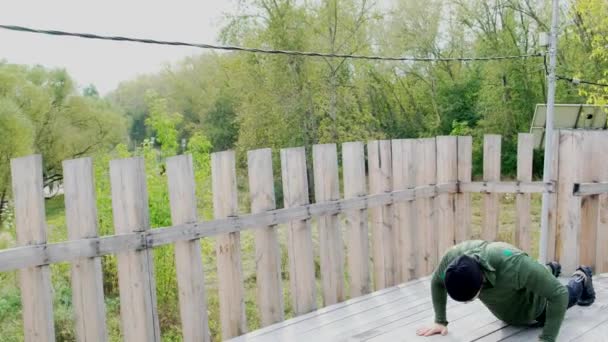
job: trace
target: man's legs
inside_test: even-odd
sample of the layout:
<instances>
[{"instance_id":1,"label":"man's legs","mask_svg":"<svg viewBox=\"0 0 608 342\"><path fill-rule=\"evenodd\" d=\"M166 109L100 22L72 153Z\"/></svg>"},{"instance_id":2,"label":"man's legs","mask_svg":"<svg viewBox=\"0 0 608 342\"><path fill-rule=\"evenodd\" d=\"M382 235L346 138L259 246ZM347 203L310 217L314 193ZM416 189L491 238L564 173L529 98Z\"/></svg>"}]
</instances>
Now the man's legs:
<instances>
[{"instance_id":1,"label":"man's legs","mask_svg":"<svg viewBox=\"0 0 608 342\"><path fill-rule=\"evenodd\" d=\"M566 286L569 295L568 306L566 307L570 308L577 304L581 306L589 306L595 301L595 293L592 282L592 271L590 267L586 266L579 266ZM554 276L558 277L561 272L561 265L556 262L551 262L546 265L551 271ZM538 325L544 325L546 311L543 311L541 315L537 319Z\"/></svg>"},{"instance_id":2,"label":"man's legs","mask_svg":"<svg viewBox=\"0 0 608 342\"><path fill-rule=\"evenodd\" d=\"M590 267L586 266L579 266L566 286L569 293L569 298L568 309L576 304L584 306L591 305L595 299L595 292L592 283L592 271ZM555 277L559 277L561 270L561 265L556 262L551 262L546 264L546 265Z\"/></svg>"},{"instance_id":3,"label":"man's legs","mask_svg":"<svg viewBox=\"0 0 608 342\"><path fill-rule=\"evenodd\" d=\"M566 286L569 294L568 307L569 308L577 304L583 295L586 276L585 274L581 274L581 271L577 270L573 275Z\"/></svg>"},{"instance_id":4,"label":"man's legs","mask_svg":"<svg viewBox=\"0 0 608 342\"><path fill-rule=\"evenodd\" d=\"M558 262L552 261L554 262L550 262L545 265L557 279L561 273L561 266Z\"/></svg>"},{"instance_id":5,"label":"man's legs","mask_svg":"<svg viewBox=\"0 0 608 342\"><path fill-rule=\"evenodd\" d=\"M573 276L568 285L570 288L570 282L572 285L574 295L577 295L580 287L582 286L582 292L578 298L576 303L581 306L588 306L592 304L595 300L596 296L593 286L592 279L592 271L590 267L586 266L579 266ZM577 279L582 279L582 280L574 282Z\"/></svg>"}]
</instances>

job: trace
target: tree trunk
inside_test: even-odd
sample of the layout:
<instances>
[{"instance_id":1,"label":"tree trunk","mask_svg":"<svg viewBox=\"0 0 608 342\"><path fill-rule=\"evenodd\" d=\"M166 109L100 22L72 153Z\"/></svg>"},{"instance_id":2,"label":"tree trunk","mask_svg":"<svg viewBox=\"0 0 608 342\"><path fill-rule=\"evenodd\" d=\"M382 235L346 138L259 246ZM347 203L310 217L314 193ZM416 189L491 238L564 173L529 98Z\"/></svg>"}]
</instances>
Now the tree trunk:
<instances>
[{"instance_id":1,"label":"tree trunk","mask_svg":"<svg viewBox=\"0 0 608 342\"><path fill-rule=\"evenodd\" d=\"M339 142L337 122L337 83L336 74L337 70L333 70L330 79L330 103L329 114L332 121L332 139L335 144Z\"/></svg>"}]
</instances>

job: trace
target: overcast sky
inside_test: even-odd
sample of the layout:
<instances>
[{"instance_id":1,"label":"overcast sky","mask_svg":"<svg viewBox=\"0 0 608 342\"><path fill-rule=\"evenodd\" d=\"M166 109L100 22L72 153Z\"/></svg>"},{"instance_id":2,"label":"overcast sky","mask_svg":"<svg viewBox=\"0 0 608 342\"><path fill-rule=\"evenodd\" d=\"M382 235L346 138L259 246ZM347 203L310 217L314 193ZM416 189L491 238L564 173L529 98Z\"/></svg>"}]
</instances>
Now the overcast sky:
<instances>
[{"instance_id":1,"label":"overcast sky","mask_svg":"<svg viewBox=\"0 0 608 342\"><path fill-rule=\"evenodd\" d=\"M226 13L235 11L237 0L175 0L169 1L147 0L106 0L102 1L68 0L39 1L29 0L0 0L0 24L27 26L35 28L125 36L204 43L215 43ZM200 49L183 47L174 47L83 39L74 37L57 37L0 30L0 59L19 64L39 64L49 67L65 67L81 88L92 83L103 95L115 88L120 81L131 79L139 74L159 71L165 63L177 61L186 56L202 53Z\"/></svg>"}]
</instances>

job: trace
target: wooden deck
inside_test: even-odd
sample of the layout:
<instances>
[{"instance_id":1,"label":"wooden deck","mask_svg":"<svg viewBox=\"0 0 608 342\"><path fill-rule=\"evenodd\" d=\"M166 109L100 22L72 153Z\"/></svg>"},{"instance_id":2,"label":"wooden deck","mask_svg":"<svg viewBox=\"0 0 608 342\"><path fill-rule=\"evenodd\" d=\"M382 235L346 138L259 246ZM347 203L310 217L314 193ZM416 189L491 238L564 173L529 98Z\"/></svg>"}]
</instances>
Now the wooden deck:
<instances>
[{"instance_id":1,"label":"wooden deck","mask_svg":"<svg viewBox=\"0 0 608 342\"><path fill-rule=\"evenodd\" d=\"M235 342L252 341L260 342L281 341L309 341L313 342L356 341L384 342L389 341L427 341L458 342L482 341L486 342L501 341L517 342L536 341L541 329L509 326L498 320L478 301L468 304L463 304L448 300L447 316L450 322L448 335L428 338L416 336L415 332L419 327L433 322L434 315L431 300L429 279L423 279L387 289L324 308L320 310L258 330L231 340ZM597 301L590 307L576 306L568 310L557 341L608 341L608 273L593 277L597 295Z\"/></svg>"}]
</instances>

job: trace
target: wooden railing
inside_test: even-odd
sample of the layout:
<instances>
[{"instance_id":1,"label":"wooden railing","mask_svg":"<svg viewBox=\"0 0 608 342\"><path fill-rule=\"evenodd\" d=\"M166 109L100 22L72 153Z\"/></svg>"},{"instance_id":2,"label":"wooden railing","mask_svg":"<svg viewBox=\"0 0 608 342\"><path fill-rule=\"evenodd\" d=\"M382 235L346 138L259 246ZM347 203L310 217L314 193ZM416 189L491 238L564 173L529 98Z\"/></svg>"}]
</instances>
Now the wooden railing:
<instances>
[{"instance_id":1,"label":"wooden railing","mask_svg":"<svg viewBox=\"0 0 608 342\"><path fill-rule=\"evenodd\" d=\"M313 175L316 203L309 203L307 167L304 147L280 150L284 209L275 209L271 149L252 150L247 154L251 214L238 215L235 154L231 151L212 154L213 221L200 221L197 214L194 174L191 158L185 155L168 158L167 165L172 227L150 228L143 158L114 160L110 162L113 213L116 235L98 237L96 204L91 158L64 161L65 203L69 241L49 244L46 239L45 210L42 189L42 160L40 156L30 156L11 160L18 247L0 251L0 271L20 270L25 337L27 341L53 341L54 334L49 263L72 262L72 283L78 340L107 341L100 256L117 254L123 336L126 341L160 341L152 248L174 243L182 332L185 341L209 341L209 334L203 269L199 238L216 237L216 248L221 330L224 339L246 333L246 321L239 232L255 228L257 301L262 326L282 321L284 317L278 234L279 225L287 224L291 302L296 316L317 309L317 299L311 219L317 216L323 305L328 305L430 274L446 248L471 236L471 192L483 193L484 202L482 236L490 241L498 238L499 194L509 192L517 195L516 242L526 250L531 246L530 194L554 190L554 184L532 182L532 136L521 133L518 150L518 181L500 182L500 136L486 135L484 142L484 182L471 182L472 137L445 137L368 142L367 147L367 169L364 144L360 142L344 143L342 147L343 190L340 186L338 153L336 144L316 145L312 149ZM345 264L349 275L350 293L345 293ZM337 216L345 216L344 224Z\"/></svg>"}]
</instances>

